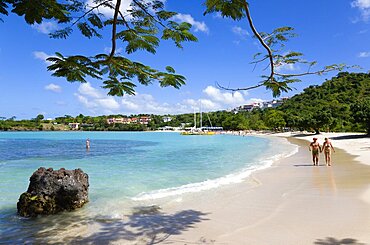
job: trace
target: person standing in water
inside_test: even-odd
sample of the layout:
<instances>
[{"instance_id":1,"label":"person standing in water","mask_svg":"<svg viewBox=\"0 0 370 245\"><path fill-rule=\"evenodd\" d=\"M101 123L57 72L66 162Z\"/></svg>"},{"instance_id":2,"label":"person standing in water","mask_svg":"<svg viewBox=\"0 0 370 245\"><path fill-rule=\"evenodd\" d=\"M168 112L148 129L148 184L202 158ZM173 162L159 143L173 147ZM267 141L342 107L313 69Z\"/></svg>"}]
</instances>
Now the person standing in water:
<instances>
[{"instance_id":1,"label":"person standing in water","mask_svg":"<svg viewBox=\"0 0 370 245\"><path fill-rule=\"evenodd\" d=\"M332 149L334 153L335 152L334 148L328 138L325 138L325 140L322 147L321 152L324 151L325 157L326 166L331 166L331 151Z\"/></svg>"},{"instance_id":2,"label":"person standing in water","mask_svg":"<svg viewBox=\"0 0 370 245\"><path fill-rule=\"evenodd\" d=\"M314 166L318 166L319 164L319 152L321 151L321 147L319 143L317 142L317 138L313 138L313 142L310 143L309 150L310 151L312 152L312 156L313 164Z\"/></svg>"},{"instance_id":3,"label":"person standing in water","mask_svg":"<svg viewBox=\"0 0 370 245\"><path fill-rule=\"evenodd\" d=\"M86 141L86 149L89 150L90 148L90 141L89 137Z\"/></svg>"}]
</instances>

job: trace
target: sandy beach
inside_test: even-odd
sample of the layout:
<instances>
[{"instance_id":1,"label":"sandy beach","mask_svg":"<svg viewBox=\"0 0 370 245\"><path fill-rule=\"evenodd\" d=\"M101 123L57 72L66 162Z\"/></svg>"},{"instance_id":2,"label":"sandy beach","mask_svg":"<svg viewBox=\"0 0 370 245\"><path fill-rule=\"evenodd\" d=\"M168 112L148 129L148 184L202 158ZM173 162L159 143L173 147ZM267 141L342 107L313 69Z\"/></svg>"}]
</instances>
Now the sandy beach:
<instances>
[{"instance_id":1,"label":"sandy beach","mask_svg":"<svg viewBox=\"0 0 370 245\"><path fill-rule=\"evenodd\" d=\"M278 136L288 136L291 143L299 145L299 153L275 163L271 168L254 173L248 180L240 184L223 187L215 191L191 194L163 206L162 212L174 217L186 211L189 215L189 224L179 219L178 228L175 224L172 230L158 222L158 232L144 236L134 242L153 244L159 242L166 244L328 244L370 244L370 178L369 153L370 139L357 134L323 134L318 136L321 145L325 137L331 138L336 151L333 156L333 167L325 167L324 156L320 155L320 167L312 166L308 145L313 135L298 135L287 133ZM125 244L124 240L116 240L117 244Z\"/></svg>"},{"instance_id":2,"label":"sandy beach","mask_svg":"<svg viewBox=\"0 0 370 245\"><path fill-rule=\"evenodd\" d=\"M290 133L279 136L289 136L289 141L300 146L298 153L280 161L267 170L260 171L253 174L249 180L241 184L224 187L216 191L207 193L196 193L183 198L176 203L163 207L165 212L179 213L183 210L192 210L203 215L200 220L183 231L168 236L163 242L171 244L370 244L370 205L369 201L370 173L370 167L366 165L369 158L369 138L344 134L327 134L319 135L319 142L323 143L323 138L330 137L336 150L333 159L333 167L324 167L324 158L320 156L321 163L319 167L313 167L308 149L308 142L313 136L305 136L293 137ZM361 157L356 158L340 148L344 148ZM157 238L163 238L163 234L157 234Z\"/></svg>"},{"instance_id":3,"label":"sandy beach","mask_svg":"<svg viewBox=\"0 0 370 245\"><path fill-rule=\"evenodd\" d=\"M228 185L208 191L193 193L167 199L150 201L143 203L146 208L139 208L132 214L125 216L123 220L105 220L83 224L60 231L59 236L49 240L54 242L91 244L255 244L259 245L284 244L318 244L325 245L348 244L370 244L370 176L369 155L370 139L358 134L324 134L317 136L321 145L325 137L331 138L336 151L333 156L333 167L325 167L324 156L320 154L320 166L312 166L311 157L308 146L313 135L285 133L274 135L264 135L260 137L286 137L289 142L299 146L298 153L274 163L272 167L255 172L242 183Z\"/></svg>"}]
</instances>

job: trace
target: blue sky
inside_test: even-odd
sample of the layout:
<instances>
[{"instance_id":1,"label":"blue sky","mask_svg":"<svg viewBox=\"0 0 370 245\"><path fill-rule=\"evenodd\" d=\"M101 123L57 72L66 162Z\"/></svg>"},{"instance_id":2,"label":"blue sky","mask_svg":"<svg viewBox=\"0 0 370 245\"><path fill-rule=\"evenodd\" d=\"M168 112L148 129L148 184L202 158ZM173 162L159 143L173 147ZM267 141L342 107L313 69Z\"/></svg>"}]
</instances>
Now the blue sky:
<instances>
[{"instance_id":1,"label":"blue sky","mask_svg":"<svg viewBox=\"0 0 370 245\"><path fill-rule=\"evenodd\" d=\"M106 95L107 91L100 88L102 82L91 79L87 84L69 83L62 78L54 78L46 69L47 65L45 58L59 52L68 55L78 54L91 55L109 51L110 43L108 39L86 39L76 31L66 40L50 39L46 33L59 27L53 22L49 21L37 26L27 25L22 18L12 14L3 17L4 23L0 23L0 117L34 118L38 114L42 114L49 118L66 115L76 116L81 113L87 115L149 113L159 114L192 112L201 102L203 110L229 109L253 101L273 99L271 93L263 88L233 94L216 88L215 82L232 87L246 87L257 83L264 67L257 67L253 72L253 67L250 63L254 53L263 51L252 37L246 20L236 21L221 18L214 13L203 17L204 7L201 1L190 0L186 1L166 0L166 9L178 12L177 20L185 20L193 24L193 31L200 41L185 44L183 49L178 49L169 41L163 42L155 55L139 52L128 57L160 69L170 65L187 78L187 84L179 90L172 88L161 88L155 83L149 86L137 86L137 96L112 97ZM250 0L250 7L256 27L259 31L269 32L278 27L285 26L293 26L298 36L288 43L286 49L303 52L307 60L318 60L317 68L335 63L345 63L351 65L359 65L364 69L355 71L367 73L370 69L370 0L334 0L296 1L290 0L272 1ZM291 96L302 91L306 87L312 84L320 84L337 73L331 73L327 76L306 76L301 83L293 85L296 89L282 96ZM302 66L285 66L285 72L300 72L304 71ZM122 43L118 43L120 50L124 50ZM128 4L128 0L123 1Z\"/></svg>"}]
</instances>

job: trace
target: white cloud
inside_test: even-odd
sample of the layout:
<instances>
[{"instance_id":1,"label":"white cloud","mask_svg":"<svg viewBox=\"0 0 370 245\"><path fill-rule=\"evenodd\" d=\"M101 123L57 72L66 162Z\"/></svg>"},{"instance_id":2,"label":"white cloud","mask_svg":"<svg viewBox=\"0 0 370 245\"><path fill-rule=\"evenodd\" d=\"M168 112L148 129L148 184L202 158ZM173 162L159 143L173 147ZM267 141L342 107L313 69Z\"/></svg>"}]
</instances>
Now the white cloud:
<instances>
[{"instance_id":1,"label":"white cloud","mask_svg":"<svg viewBox=\"0 0 370 245\"><path fill-rule=\"evenodd\" d=\"M60 92L62 91L62 88L58 85L52 83L47 85L43 88L46 90L47 90L59 93Z\"/></svg>"},{"instance_id":2,"label":"white cloud","mask_svg":"<svg viewBox=\"0 0 370 245\"><path fill-rule=\"evenodd\" d=\"M370 52L360 52L358 55L359 58L365 58L370 57Z\"/></svg>"},{"instance_id":3,"label":"white cloud","mask_svg":"<svg viewBox=\"0 0 370 245\"><path fill-rule=\"evenodd\" d=\"M208 86L203 90L204 96L197 99L189 98L177 103L158 102L155 97L149 94L136 93L135 95L125 95L119 98L104 95L106 91L96 89L89 83L85 83L80 85L75 95L80 104L92 113L97 115L118 113L130 115L131 114L156 114L161 115L168 114L191 113L194 111L199 111L201 107L203 112L230 109L241 105L263 100L256 99L246 100L243 96L243 92L233 92L235 93L226 92L212 86Z\"/></svg>"},{"instance_id":4,"label":"white cloud","mask_svg":"<svg viewBox=\"0 0 370 245\"><path fill-rule=\"evenodd\" d=\"M248 104L255 103L261 103L265 101L259 98L252 98L248 100Z\"/></svg>"},{"instance_id":5,"label":"white cloud","mask_svg":"<svg viewBox=\"0 0 370 245\"><path fill-rule=\"evenodd\" d=\"M153 96L148 94L141 94L137 93L133 96L129 95L125 95L121 98L113 97L105 95L105 91L101 91L95 88L89 83L84 83L79 86L77 93L75 95L78 101L86 108L92 113L97 114L108 114L117 113L132 114L145 113L152 114L150 113L158 114L177 113L177 106L157 102Z\"/></svg>"},{"instance_id":6,"label":"white cloud","mask_svg":"<svg viewBox=\"0 0 370 245\"><path fill-rule=\"evenodd\" d=\"M250 35L248 31L238 26L233 26L231 30L232 30L233 33L237 35L245 38L245 37Z\"/></svg>"},{"instance_id":7,"label":"white cloud","mask_svg":"<svg viewBox=\"0 0 370 245\"><path fill-rule=\"evenodd\" d=\"M97 106L96 103L90 102L89 102L88 98L85 97L85 96L75 93L75 95L80 103L81 103L87 108L93 108Z\"/></svg>"},{"instance_id":8,"label":"white cloud","mask_svg":"<svg viewBox=\"0 0 370 245\"><path fill-rule=\"evenodd\" d=\"M293 64L282 63L281 65L275 67L275 70L279 72L282 71L294 71L298 70L298 67Z\"/></svg>"},{"instance_id":9,"label":"white cloud","mask_svg":"<svg viewBox=\"0 0 370 245\"><path fill-rule=\"evenodd\" d=\"M40 24L36 24L32 25L32 28L36 29L39 32L44 34L48 34L53 31L58 29L58 27L57 23L49 21L45 21Z\"/></svg>"},{"instance_id":10,"label":"white cloud","mask_svg":"<svg viewBox=\"0 0 370 245\"><path fill-rule=\"evenodd\" d=\"M209 29L205 23L206 22L200 22L195 20L191 15L187 14L182 14L180 13L173 17L174 20L182 21L180 22L186 22L190 24L195 28L195 32L199 31L207 33L209 32Z\"/></svg>"},{"instance_id":11,"label":"white cloud","mask_svg":"<svg viewBox=\"0 0 370 245\"><path fill-rule=\"evenodd\" d=\"M118 54L122 54L124 50L123 49L122 47L118 47L120 48L116 48L115 53ZM110 54L111 51L111 47L105 47L104 49L104 53L109 54Z\"/></svg>"},{"instance_id":12,"label":"white cloud","mask_svg":"<svg viewBox=\"0 0 370 245\"><path fill-rule=\"evenodd\" d=\"M50 65L52 64L52 62L45 60L50 57L52 56L50 55L49 55L42 51L35 51L33 52L34 58L41 60L45 62L45 64Z\"/></svg>"},{"instance_id":13,"label":"white cloud","mask_svg":"<svg viewBox=\"0 0 370 245\"><path fill-rule=\"evenodd\" d=\"M366 29L359 31L358 34L364 34L368 32L368 29Z\"/></svg>"},{"instance_id":14,"label":"white cloud","mask_svg":"<svg viewBox=\"0 0 370 245\"><path fill-rule=\"evenodd\" d=\"M116 98L108 96L101 92L97 89L93 87L92 87L90 83L83 83L79 86L78 91L75 95L78 101L86 108L91 112L95 114L110 114L116 112L118 112L120 108L120 105L116 99Z\"/></svg>"},{"instance_id":15,"label":"white cloud","mask_svg":"<svg viewBox=\"0 0 370 245\"><path fill-rule=\"evenodd\" d=\"M223 18L221 13L220 12L216 12L213 16L213 18L222 19Z\"/></svg>"},{"instance_id":16,"label":"white cloud","mask_svg":"<svg viewBox=\"0 0 370 245\"><path fill-rule=\"evenodd\" d=\"M95 101L99 104L97 105L101 106L103 109L112 110L114 111L120 109L120 106L118 102L112 97L105 97L107 98L102 98Z\"/></svg>"},{"instance_id":17,"label":"white cloud","mask_svg":"<svg viewBox=\"0 0 370 245\"><path fill-rule=\"evenodd\" d=\"M122 2L121 0L120 12L125 16L127 15L128 11L129 10L133 8L130 6L132 2L132 0L123 0ZM114 11L114 9L108 7L102 6L100 7L99 7L97 12L101 13L102 14L106 17L108 18L113 17ZM87 0L86 4L91 8L97 5L94 1L95 0ZM117 0L112 0L111 4L114 6L116 4ZM129 17L128 15L127 17Z\"/></svg>"},{"instance_id":18,"label":"white cloud","mask_svg":"<svg viewBox=\"0 0 370 245\"><path fill-rule=\"evenodd\" d=\"M140 109L139 105L134 103L134 102L124 99L121 102L123 106L124 107L128 109L130 111L136 111Z\"/></svg>"},{"instance_id":19,"label":"white cloud","mask_svg":"<svg viewBox=\"0 0 370 245\"><path fill-rule=\"evenodd\" d=\"M249 94L249 92L244 90L243 92L242 90L243 95L248 96Z\"/></svg>"},{"instance_id":20,"label":"white cloud","mask_svg":"<svg viewBox=\"0 0 370 245\"><path fill-rule=\"evenodd\" d=\"M224 105L232 106L239 105L245 103L245 100L242 93L238 91L233 93L229 92L223 92L219 89L216 88L212 86L208 86L207 88L202 91L213 101L221 103Z\"/></svg>"},{"instance_id":21,"label":"white cloud","mask_svg":"<svg viewBox=\"0 0 370 245\"><path fill-rule=\"evenodd\" d=\"M88 83L83 83L79 86L78 91L81 95L88 96L94 98L99 98L103 97L101 93L95 88L92 87L90 83L86 82Z\"/></svg>"},{"instance_id":22,"label":"white cloud","mask_svg":"<svg viewBox=\"0 0 370 245\"><path fill-rule=\"evenodd\" d=\"M363 21L368 21L370 18L370 0L356 0L351 2L351 6L359 9L361 13L361 17Z\"/></svg>"},{"instance_id":23,"label":"white cloud","mask_svg":"<svg viewBox=\"0 0 370 245\"><path fill-rule=\"evenodd\" d=\"M202 111L205 111L218 110L222 109L222 106L219 104L211 100L207 99L200 99L200 105L202 109Z\"/></svg>"},{"instance_id":24,"label":"white cloud","mask_svg":"<svg viewBox=\"0 0 370 245\"><path fill-rule=\"evenodd\" d=\"M351 5L353 7L357 7L361 9L365 9L370 8L370 0L356 0L352 2Z\"/></svg>"},{"instance_id":25,"label":"white cloud","mask_svg":"<svg viewBox=\"0 0 370 245\"><path fill-rule=\"evenodd\" d=\"M126 113L131 114L145 113L150 114L154 113L155 114L160 114L177 113L177 107L166 103L160 103L154 99L153 95L136 93L137 94L133 96L129 95L122 96L121 103L122 108Z\"/></svg>"}]
</instances>

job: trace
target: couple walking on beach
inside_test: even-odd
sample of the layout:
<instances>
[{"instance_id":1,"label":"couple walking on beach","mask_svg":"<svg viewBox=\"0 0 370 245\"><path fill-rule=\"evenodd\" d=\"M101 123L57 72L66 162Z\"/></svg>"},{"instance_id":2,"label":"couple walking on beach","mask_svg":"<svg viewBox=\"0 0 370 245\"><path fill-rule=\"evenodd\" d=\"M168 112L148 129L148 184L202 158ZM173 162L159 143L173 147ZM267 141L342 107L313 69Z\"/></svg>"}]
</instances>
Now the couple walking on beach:
<instances>
[{"instance_id":1,"label":"couple walking on beach","mask_svg":"<svg viewBox=\"0 0 370 245\"><path fill-rule=\"evenodd\" d=\"M317 142L318 138L314 137L316 138L313 138L313 142L310 143L309 149L312 153L312 158L314 167L319 165L319 153L322 153L324 150L326 166L331 166L331 152L332 150L335 152L334 148L328 138L325 138L325 140L322 146Z\"/></svg>"}]
</instances>

